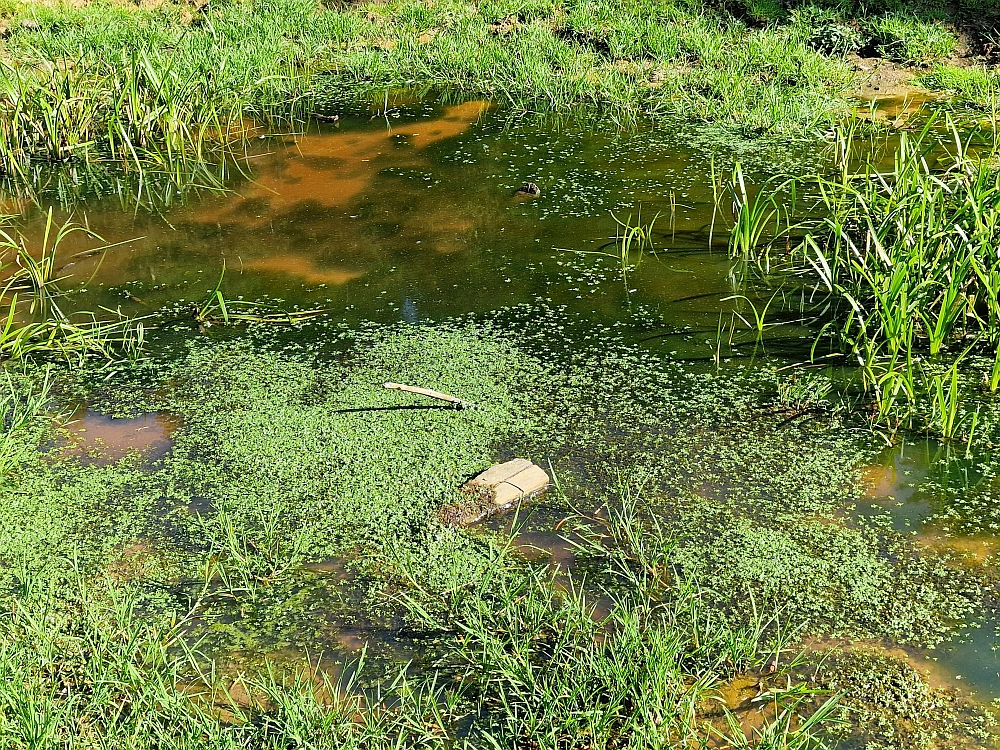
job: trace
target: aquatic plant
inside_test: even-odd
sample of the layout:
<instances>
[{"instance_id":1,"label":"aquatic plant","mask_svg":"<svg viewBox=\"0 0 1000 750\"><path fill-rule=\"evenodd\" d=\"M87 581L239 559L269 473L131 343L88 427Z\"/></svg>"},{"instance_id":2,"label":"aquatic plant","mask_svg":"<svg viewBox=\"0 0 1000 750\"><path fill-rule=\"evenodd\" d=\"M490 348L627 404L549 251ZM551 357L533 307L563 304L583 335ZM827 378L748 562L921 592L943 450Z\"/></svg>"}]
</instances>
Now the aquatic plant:
<instances>
[{"instance_id":1,"label":"aquatic plant","mask_svg":"<svg viewBox=\"0 0 1000 750\"><path fill-rule=\"evenodd\" d=\"M287 324L306 321L325 313L323 309L285 311L272 304L242 300L227 300L222 291L222 286L226 271L224 263L217 283L202 302L194 306L194 319L202 332L215 323L224 324Z\"/></svg>"},{"instance_id":2,"label":"aquatic plant","mask_svg":"<svg viewBox=\"0 0 1000 750\"><path fill-rule=\"evenodd\" d=\"M290 532L279 519L289 511L285 508L259 506L246 520L252 525L234 520L233 515L224 508L219 508L211 519L200 518L201 526L211 546L210 553L214 561L213 574L218 576L222 591L232 597L255 601L263 589L302 563L306 536L302 528Z\"/></svg>"},{"instance_id":3,"label":"aquatic plant","mask_svg":"<svg viewBox=\"0 0 1000 750\"><path fill-rule=\"evenodd\" d=\"M762 184L752 197L748 189L741 164L737 161L727 188L731 197L733 222L729 232L729 249L732 257L755 262L766 273L770 272L770 254L767 250L779 236L789 237L792 228L790 218L795 212L796 180L774 178ZM785 192L789 193L788 203L784 203Z\"/></svg>"},{"instance_id":4,"label":"aquatic plant","mask_svg":"<svg viewBox=\"0 0 1000 750\"><path fill-rule=\"evenodd\" d=\"M777 387L777 401L782 408L798 414L811 410L820 410L833 407L827 398L833 394L834 388L834 383L828 375L812 373L803 370L794 372L790 375L779 380Z\"/></svg>"},{"instance_id":5,"label":"aquatic plant","mask_svg":"<svg viewBox=\"0 0 1000 750\"><path fill-rule=\"evenodd\" d=\"M630 273L638 269L645 254L655 255L656 251L653 241L655 223L661 214L657 213L649 222L643 222L641 207L634 221L631 214L623 220L613 213L611 215L616 225L616 236L595 251L575 250L570 251L579 254L604 256L617 261L627 299L634 291L629 284Z\"/></svg>"},{"instance_id":6,"label":"aquatic plant","mask_svg":"<svg viewBox=\"0 0 1000 750\"><path fill-rule=\"evenodd\" d=\"M339 325L318 323L307 350L286 351L278 328L262 327L226 344L198 336L176 361L139 363L128 373L90 375L87 403L109 414L163 409L183 423L162 459L133 454L107 463L39 449L59 436L50 429L19 432L22 462L0 491L0 584L3 600L0 707L10 737L35 731L24 706L35 706L55 732L103 728L110 749L120 736L136 747L212 749L290 740L377 748L410 742L509 747L518 736L545 746L574 737L631 738L638 747L673 747L679 735L735 743L720 699L734 684L761 698L764 739L806 748L817 730L799 731L829 697L795 672L802 622L811 632L935 644L983 598L983 590L926 550L877 527L855 528L837 516L864 446L852 435L785 424L785 416L759 407L774 395L772 379L732 366L719 378L625 343L619 330L542 306L525 306L486 322L402 325L351 332L356 344L345 352ZM565 518L567 501L585 509L557 529L581 544L572 578L525 561L507 534L442 529L435 516L466 476L494 462L498 445L556 467L561 495L537 502L535 516ZM381 385L387 375L457 393L477 403L477 410L419 408ZM352 680L355 658L337 644L339 624L359 630L374 663ZM425 657L402 678L381 640L385 633ZM266 665L265 655L292 650L313 654L309 664ZM354 578L309 568L332 559ZM23 617L44 624L44 636L25 630ZM121 598L137 602L119 617ZM117 637L118 656L104 656Z\"/></svg>"},{"instance_id":7,"label":"aquatic plant","mask_svg":"<svg viewBox=\"0 0 1000 750\"><path fill-rule=\"evenodd\" d=\"M805 236L793 248L788 239L743 231L738 223L733 243L763 271L769 270L771 255L777 253L794 274L804 279L819 331L813 350L813 356L843 356L857 363L863 387L873 395L875 422L897 426L924 419L915 409L925 391L918 365L922 358L956 357L963 351L983 352L994 358L1000 346L1000 269L994 249L1000 239L1000 174L992 163L997 143L973 147L976 134L963 134L955 123L949 121L950 151L939 143L933 119L918 134L901 133L891 170L881 170L869 160L858 169L851 168L853 131L843 131L838 140L838 174L803 182L818 198L796 225ZM931 423L950 437L956 436L956 422L942 415L954 413L958 374L951 396L943 397L943 382L935 385ZM775 191L768 191L762 203L781 200ZM782 204L791 217L794 203ZM771 217L777 209L772 207L762 214Z\"/></svg>"},{"instance_id":8,"label":"aquatic plant","mask_svg":"<svg viewBox=\"0 0 1000 750\"><path fill-rule=\"evenodd\" d=\"M780 738L775 748L804 748L822 745L814 731L833 717L836 698L816 704L816 692L776 676L798 662L789 647L796 631L761 613L737 626L713 615L704 607L698 583L680 576L671 563L672 542L655 522L640 523L634 502L627 502L598 527L585 519L572 519L565 527L581 554L606 561L609 579L603 591L610 602L608 614L599 615L581 585L571 578L558 581L554 569L513 574L501 548L492 564L493 572L456 605L452 600L442 610L450 613L445 621L429 612L426 605L436 594L423 590L404 599L425 626L451 628L460 638L463 682L473 681L478 714L485 718L485 728L498 747L532 743L543 748L560 748L583 736L599 748L621 743L648 749L705 744L714 738L731 747L747 747L742 727L718 694L729 679L750 674L756 677L756 691L779 708L774 723L765 718L759 735Z\"/></svg>"},{"instance_id":9,"label":"aquatic plant","mask_svg":"<svg viewBox=\"0 0 1000 750\"><path fill-rule=\"evenodd\" d=\"M23 439L23 433L38 423L49 405L51 384L50 371L46 371L45 375L37 387L31 382L14 381L10 372L4 369L6 387L0 400L0 482L19 464L21 453L26 449L30 449L30 442Z\"/></svg>"},{"instance_id":10,"label":"aquatic plant","mask_svg":"<svg viewBox=\"0 0 1000 750\"><path fill-rule=\"evenodd\" d=\"M767 322L768 312L774 302L781 294L781 290L777 290L771 296L760 308L748 297L744 295L734 295L723 298L719 302L732 301L736 300L746 304L750 309L752 320L750 320L742 314L738 307L733 313L734 317L738 317L747 327L756 334L756 343L762 345L765 329L782 324L778 322Z\"/></svg>"},{"instance_id":11,"label":"aquatic plant","mask_svg":"<svg viewBox=\"0 0 1000 750\"><path fill-rule=\"evenodd\" d=\"M12 254L14 259L1 268L8 275L0 291L0 304L6 305L7 310L0 324L0 357L18 359L34 354L58 354L65 358L83 359L94 353L109 360L121 355L137 356L145 342L145 328L142 322L111 311L115 318L101 320L92 312L64 313L59 301L67 294L60 286L56 256L60 245L74 232L83 232L99 240L95 234L69 221L56 228L51 208L48 213L41 247L29 252L27 238L8 229L0 228L0 250L5 258Z\"/></svg>"}]
</instances>

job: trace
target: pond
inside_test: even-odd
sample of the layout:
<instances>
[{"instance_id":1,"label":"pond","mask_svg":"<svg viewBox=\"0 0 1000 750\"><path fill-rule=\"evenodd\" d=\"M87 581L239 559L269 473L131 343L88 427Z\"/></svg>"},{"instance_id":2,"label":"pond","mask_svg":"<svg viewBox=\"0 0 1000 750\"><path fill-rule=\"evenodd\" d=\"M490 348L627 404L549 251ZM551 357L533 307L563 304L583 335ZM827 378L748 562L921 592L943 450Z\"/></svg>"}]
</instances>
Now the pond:
<instances>
[{"instance_id":1,"label":"pond","mask_svg":"<svg viewBox=\"0 0 1000 750\"><path fill-rule=\"evenodd\" d=\"M60 247L60 264L75 307L84 310L110 309L141 316L168 307L178 314L154 340L195 335L191 312L220 283L227 299L263 300L285 310L325 309L329 318L353 328L370 324L417 324L525 305L546 305L589 326L617 329L629 345L682 364L690 373L710 373L714 359L767 371L806 359L814 334L785 315L784 324L770 329L762 346L733 313L748 314L738 295L756 296L741 284L729 256L720 177L738 155L723 147L713 154L684 134L659 128L626 132L593 124L522 122L481 101L448 105L405 103L371 117L348 117L312 126L306 133L262 139L246 161L247 175L234 174L225 192L208 189L162 211L131 210L114 195L75 207L72 216L104 240L73 234ZM868 490L865 497L844 496L839 513L850 518L886 524L930 549L949 550L971 566L994 571L996 542L991 532L946 527L949 503L983 481L943 455L937 442L903 443L858 466ZM293 659L323 646L348 656L377 641L400 662L420 658L422 640L362 614L366 594L346 586L342 596L318 595L304 606L312 619L309 638L270 651L271 657ZM969 630L931 650L884 641L864 644L897 651L938 681L987 701L1000 697L997 621L986 611ZM91 411L79 414L67 447L99 465L137 451L153 464L169 454L175 429L183 433L183 422L168 413L116 420ZM573 567L576 557L557 529L566 507L543 501L520 537L527 558ZM652 247L622 263L617 239L624 225L652 222ZM337 558L310 562L307 573L350 584L354 577ZM37 241L44 231L44 213L26 208L24 234ZM816 166L827 157L813 148L783 156ZM516 192L527 181L540 186L538 197ZM723 338L733 337L736 347L718 355ZM879 439L854 436L872 447Z\"/></svg>"}]
</instances>

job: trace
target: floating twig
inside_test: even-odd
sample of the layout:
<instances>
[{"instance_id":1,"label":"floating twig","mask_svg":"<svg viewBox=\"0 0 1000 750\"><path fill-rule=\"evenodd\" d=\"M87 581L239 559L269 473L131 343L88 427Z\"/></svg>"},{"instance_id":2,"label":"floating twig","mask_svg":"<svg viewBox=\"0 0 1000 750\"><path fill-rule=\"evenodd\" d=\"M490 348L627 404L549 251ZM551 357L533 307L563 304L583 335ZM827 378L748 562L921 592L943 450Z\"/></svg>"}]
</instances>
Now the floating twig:
<instances>
[{"instance_id":1,"label":"floating twig","mask_svg":"<svg viewBox=\"0 0 1000 750\"><path fill-rule=\"evenodd\" d=\"M472 408L473 404L451 395L429 389L391 382L385 382L384 387L388 389L402 391L416 394L450 403L454 405L456 409Z\"/></svg>"}]
</instances>

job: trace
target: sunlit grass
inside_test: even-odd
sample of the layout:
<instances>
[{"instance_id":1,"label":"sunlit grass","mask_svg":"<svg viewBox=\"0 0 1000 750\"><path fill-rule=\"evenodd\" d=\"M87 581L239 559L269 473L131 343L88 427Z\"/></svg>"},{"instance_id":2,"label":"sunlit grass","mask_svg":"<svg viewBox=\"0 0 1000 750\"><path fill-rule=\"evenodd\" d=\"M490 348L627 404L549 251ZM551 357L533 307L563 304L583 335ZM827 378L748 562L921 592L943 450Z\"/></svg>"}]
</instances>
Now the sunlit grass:
<instances>
[{"instance_id":1,"label":"sunlit grass","mask_svg":"<svg viewBox=\"0 0 1000 750\"><path fill-rule=\"evenodd\" d=\"M852 130L843 136L839 175L800 182L819 197L810 214L796 218L794 204L766 185L752 202L739 203L731 245L737 257L768 261L774 253L790 270L806 278L821 330L813 351L815 356L841 356L857 364L864 387L873 399L875 422L893 427L925 418L932 429L947 438L970 437L976 426L976 414L962 411L957 363L972 351L1000 361L1000 271L995 250L1000 239L1000 176L995 165L996 145L972 147L974 136L949 123L950 143L941 144L933 119L919 134L901 133L892 168L885 170L864 159L859 169L853 165ZM747 223L756 226L758 213L768 220L779 215L778 230L747 237L739 228ZM1000 377L995 366L988 380L989 392L996 392ZM941 372L935 363L946 356L952 363ZM793 247L788 239L794 231L803 238ZM920 403L929 403L929 412L921 417ZM760 203L772 207L764 212L753 208Z\"/></svg>"},{"instance_id":2,"label":"sunlit grass","mask_svg":"<svg viewBox=\"0 0 1000 750\"><path fill-rule=\"evenodd\" d=\"M68 294L62 287L56 258L61 245L72 233L83 232L92 234L82 227L71 222L56 226L51 209L47 216L41 247L29 247L29 241L11 228L0 228L0 251L3 264L0 268L5 277L0 293L0 303L5 309L0 321L0 356L4 359L21 359L33 355L53 355L80 362L93 355L111 360L123 356L137 356L142 349L145 339L145 327L141 321L133 320L116 311L104 310L101 316L93 312L79 311L71 314L64 312L62 299Z\"/></svg>"}]
</instances>

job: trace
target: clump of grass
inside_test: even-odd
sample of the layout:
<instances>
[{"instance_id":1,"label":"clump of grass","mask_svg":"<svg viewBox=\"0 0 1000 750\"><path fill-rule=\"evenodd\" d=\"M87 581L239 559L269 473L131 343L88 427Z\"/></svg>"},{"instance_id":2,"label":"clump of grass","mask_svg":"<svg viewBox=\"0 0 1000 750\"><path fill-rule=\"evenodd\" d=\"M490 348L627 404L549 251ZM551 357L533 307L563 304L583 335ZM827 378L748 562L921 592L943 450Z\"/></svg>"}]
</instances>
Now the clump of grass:
<instances>
[{"instance_id":1,"label":"clump of grass","mask_svg":"<svg viewBox=\"0 0 1000 750\"><path fill-rule=\"evenodd\" d=\"M28 181L36 164L116 160L132 171L215 185L219 172L207 167L239 157L255 124L270 129L299 122L316 109L366 102L373 90L427 85L505 101L515 108L561 110L581 104L602 109L621 122L642 113L709 119L753 132L794 132L830 119L840 104L839 95L853 77L846 67L809 49L796 30L780 25L751 28L725 11L692 8L683 4L647 2L625 5L609 2L468 5L452 0L417 10L404 2L324 6L299 0L202 7L192 19L183 13L139 8L129 11L103 4L43 6L33 10L35 29L14 28L0 64L0 152L8 177L16 183Z\"/></svg>"},{"instance_id":2,"label":"clump of grass","mask_svg":"<svg viewBox=\"0 0 1000 750\"><path fill-rule=\"evenodd\" d=\"M42 50L25 52L31 61L0 62L0 111L4 112L0 132L0 154L4 178L12 185L31 184L35 164L86 164L106 160L121 163L127 171L135 171L147 177L169 177L179 188L193 182L217 187L220 181L212 165L232 157L232 143L245 141L249 135L240 107L220 98L207 80L180 75L169 63L155 59L147 49L123 51L121 59L105 63L83 56L65 58L55 57Z\"/></svg>"},{"instance_id":3,"label":"clump of grass","mask_svg":"<svg viewBox=\"0 0 1000 750\"><path fill-rule=\"evenodd\" d=\"M906 13L890 13L871 20L866 25L878 50L883 56L905 64L929 64L950 56L959 44L955 33L942 24L932 20L926 20Z\"/></svg>"},{"instance_id":4,"label":"clump of grass","mask_svg":"<svg viewBox=\"0 0 1000 750\"><path fill-rule=\"evenodd\" d=\"M813 410L820 411L833 408L834 404L830 402L829 397L834 393L834 383L828 375L812 373L806 371L797 371L791 375L780 379L777 386L777 400L781 408L796 414L800 414Z\"/></svg>"},{"instance_id":5,"label":"clump of grass","mask_svg":"<svg viewBox=\"0 0 1000 750\"><path fill-rule=\"evenodd\" d=\"M994 112L1000 99L1000 74L995 70L985 66L961 67L939 64L919 78L922 84L933 90L943 91L961 102L988 112Z\"/></svg>"},{"instance_id":6,"label":"clump of grass","mask_svg":"<svg viewBox=\"0 0 1000 750\"><path fill-rule=\"evenodd\" d=\"M814 356L824 340L833 344L832 352L857 362L865 390L873 396L876 422L898 425L923 418L914 407L926 391L931 394L930 422L948 438L969 435L974 423L959 420L958 375L954 369L946 381L921 369L921 361L946 356L960 358L970 351L994 356L1000 349L1000 304L995 302L1000 286L1000 272L993 249L1000 240L1000 175L992 162L994 151L970 148L971 136L962 136L952 123L952 150L943 150L932 134L933 121L915 136L901 134L892 169L885 171L868 162L857 171L848 166L847 155L853 152L847 135L839 176L814 182L823 219L798 225L804 237L794 249L786 239L784 248L765 237L742 243L743 233L734 235L741 255L767 259L776 251L801 274L812 279L810 296L826 295L818 309L822 327ZM794 219L786 218L786 235L794 229ZM928 392L923 383L937 383Z\"/></svg>"},{"instance_id":7,"label":"clump of grass","mask_svg":"<svg viewBox=\"0 0 1000 750\"><path fill-rule=\"evenodd\" d=\"M185 640L186 631L198 610L198 603L172 620L165 618L152 621L142 614L139 590L107 581L91 583L77 573L62 586L63 596L54 596L52 588L27 575L20 580L20 595L2 618L0 652L0 732L15 747L71 748L85 742L108 748L203 750L295 743L304 747L391 748L412 743L427 747L443 747L447 728L455 718L454 702L441 688L412 683L403 673L372 695L361 694L350 677L336 678L305 669L284 672L271 668L260 674L222 681ZM240 703L232 698L237 688L251 700Z\"/></svg>"},{"instance_id":8,"label":"clump of grass","mask_svg":"<svg viewBox=\"0 0 1000 750\"><path fill-rule=\"evenodd\" d=\"M646 254L655 256L656 250L653 239L655 224L661 214L657 213L649 222L643 222L641 207L635 218L630 214L623 220L611 213L616 226L616 236L595 251L587 251L575 250L571 251L581 254L593 254L613 259L617 262L627 298L637 290L630 288L630 274L637 270Z\"/></svg>"},{"instance_id":9,"label":"clump of grass","mask_svg":"<svg viewBox=\"0 0 1000 750\"><path fill-rule=\"evenodd\" d=\"M135 356L141 351L145 338L145 330L141 321L133 321L119 314L113 320L101 320L93 313L66 314L60 303L66 292L61 288L56 259L60 245L74 232L85 232L97 237L80 226L68 221L57 228L50 208L41 247L29 251L27 238L0 227L0 247L5 259L13 257L1 270L8 274L0 293L0 303L7 308L0 325L0 358L19 359L32 355L55 354L80 361L93 354L111 360L122 355Z\"/></svg>"},{"instance_id":10,"label":"clump of grass","mask_svg":"<svg viewBox=\"0 0 1000 750\"><path fill-rule=\"evenodd\" d=\"M740 723L717 694L730 679L752 675L763 722L750 739L770 738L780 748L807 748L821 744L814 731L832 718L837 699L824 700L804 684L792 685L786 669L797 662L788 645L795 630L759 612L737 626L706 611L698 583L681 577L671 563L673 544L659 527L640 524L632 506L626 506L597 529L586 522L572 525L581 553L605 561L611 611L601 615L573 579L556 584L555 571L537 571L518 576L505 569L501 551L490 575L459 601L438 602L451 615L445 622L460 638L463 681L474 681L478 712L496 746L564 747L583 738L595 747L627 746L648 748L704 745L717 740L730 747L749 747ZM408 596L409 606L425 625L442 627L441 617L430 614L424 604L436 596L421 590L422 601ZM772 718L767 718L769 705L775 709Z\"/></svg>"},{"instance_id":11,"label":"clump of grass","mask_svg":"<svg viewBox=\"0 0 1000 750\"><path fill-rule=\"evenodd\" d=\"M0 401L0 482L18 466L24 453L32 450L33 446L24 438L24 434L42 420L50 401L51 381L48 370L43 379L36 385L22 378L14 379L9 371L5 370L6 387Z\"/></svg>"}]
</instances>

